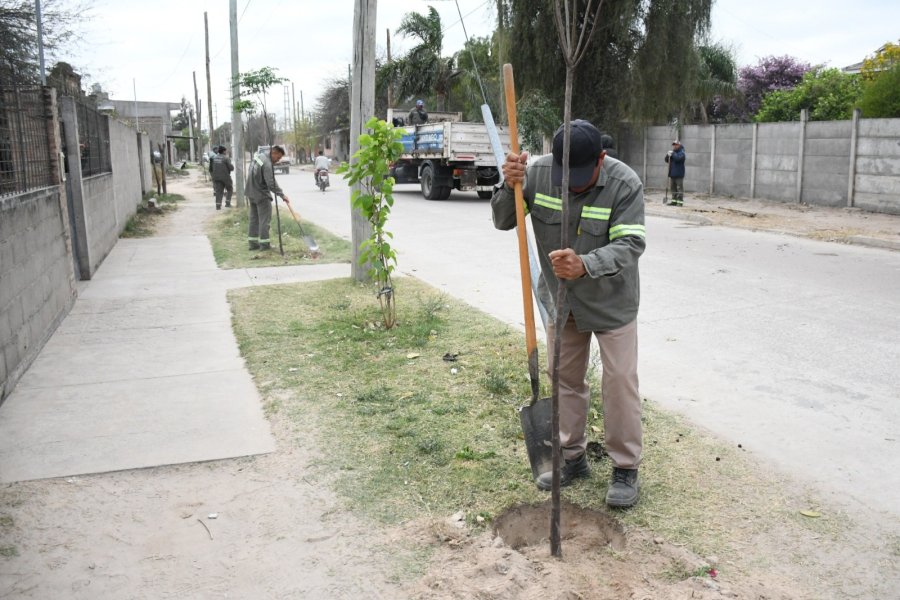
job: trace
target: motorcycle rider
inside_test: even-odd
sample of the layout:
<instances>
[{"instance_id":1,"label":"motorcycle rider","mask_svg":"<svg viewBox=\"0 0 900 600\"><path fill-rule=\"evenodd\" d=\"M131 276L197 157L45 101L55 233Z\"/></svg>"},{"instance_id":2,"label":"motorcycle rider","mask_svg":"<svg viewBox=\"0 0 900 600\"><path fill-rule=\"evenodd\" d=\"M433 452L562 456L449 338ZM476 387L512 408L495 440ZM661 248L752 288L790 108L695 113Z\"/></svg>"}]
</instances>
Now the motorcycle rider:
<instances>
[{"instance_id":1,"label":"motorcycle rider","mask_svg":"<svg viewBox=\"0 0 900 600\"><path fill-rule=\"evenodd\" d=\"M330 159L324 155L322 150L319 150L318 155L315 160L314 167L314 180L316 185L318 186L319 177L319 173L322 171L328 172L330 168Z\"/></svg>"}]
</instances>

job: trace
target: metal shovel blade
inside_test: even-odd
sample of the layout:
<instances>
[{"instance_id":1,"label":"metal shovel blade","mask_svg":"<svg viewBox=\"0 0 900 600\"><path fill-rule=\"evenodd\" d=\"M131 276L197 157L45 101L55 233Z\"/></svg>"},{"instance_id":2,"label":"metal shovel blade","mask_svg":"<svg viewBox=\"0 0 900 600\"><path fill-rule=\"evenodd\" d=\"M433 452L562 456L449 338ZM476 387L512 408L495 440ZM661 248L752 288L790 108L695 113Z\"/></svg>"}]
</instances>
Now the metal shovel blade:
<instances>
[{"instance_id":1,"label":"metal shovel blade","mask_svg":"<svg viewBox=\"0 0 900 600\"><path fill-rule=\"evenodd\" d=\"M529 461L531 466L534 480L541 474L552 471L553 452L551 439L552 435L551 421L552 417L552 398L543 398L520 408L520 420Z\"/></svg>"}]
</instances>

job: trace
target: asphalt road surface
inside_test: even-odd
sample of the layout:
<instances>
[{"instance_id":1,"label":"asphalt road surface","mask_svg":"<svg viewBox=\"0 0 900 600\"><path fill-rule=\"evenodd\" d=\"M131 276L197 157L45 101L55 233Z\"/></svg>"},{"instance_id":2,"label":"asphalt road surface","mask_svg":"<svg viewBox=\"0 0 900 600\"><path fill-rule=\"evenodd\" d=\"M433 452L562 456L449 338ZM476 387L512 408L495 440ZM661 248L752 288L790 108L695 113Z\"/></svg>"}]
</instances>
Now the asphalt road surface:
<instances>
[{"instance_id":1,"label":"asphalt road surface","mask_svg":"<svg viewBox=\"0 0 900 600\"><path fill-rule=\"evenodd\" d=\"M895 522L900 515L900 253L737 229L698 226L675 219L647 217L648 248L641 260L642 301L639 319L641 393L650 400L681 413L730 442L740 445L776 470L816 486L823 494L850 509ZM415 185L400 185L395 190L395 205L387 228L394 233L399 269L511 324L523 324L515 232L499 232L492 227L489 203L472 193L454 192L448 201L426 201ZM332 174L332 186L324 194L315 189L311 172L299 171L278 179L303 217L350 239L349 193L339 176Z\"/></svg>"}]
</instances>

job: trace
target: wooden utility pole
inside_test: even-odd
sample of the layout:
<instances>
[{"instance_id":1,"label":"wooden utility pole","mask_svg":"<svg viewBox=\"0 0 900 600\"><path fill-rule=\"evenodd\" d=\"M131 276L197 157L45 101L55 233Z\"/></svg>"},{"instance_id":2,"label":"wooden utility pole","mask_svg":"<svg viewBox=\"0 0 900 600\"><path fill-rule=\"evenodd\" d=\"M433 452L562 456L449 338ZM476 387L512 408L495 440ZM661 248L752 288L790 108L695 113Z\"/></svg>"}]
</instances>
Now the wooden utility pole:
<instances>
[{"instance_id":1,"label":"wooden utility pole","mask_svg":"<svg viewBox=\"0 0 900 600\"><path fill-rule=\"evenodd\" d=\"M209 128L209 149L212 150L214 127L214 118L212 109L213 105L211 95L210 59L209 48L209 38L207 13L204 11L205 41L206 64L207 99Z\"/></svg>"},{"instance_id":2,"label":"wooden utility pole","mask_svg":"<svg viewBox=\"0 0 900 600\"><path fill-rule=\"evenodd\" d=\"M194 70L193 75L193 79L195 100L196 120L196 127L193 127L191 144L192 149L191 153L193 159L199 161L199 155L203 148L201 131L202 129L202 113L200 104L196 79L196 73ZM198 139L197 145L195 147L193 137L195 132ZM196 155L194 150L196 147Z\"/></svg>"},{"instance_id":3,"label":"wooden utility pole","mask_svg":"<svg viewBox=\"0 0 900 600\"><path fill-rule=\"evenodd\" d=\"M377 0L356 0L354 14L353 49L353 69L350 73L350 158L359 150L359 136L365 132L365 123L374 113L375 77L375 52ZM371 236L371 226L367 219L357 210L351 208L351 234L353 255L351 265L352 277L358 281L368 281L368 265L359 263L360 251L360 244ZM356 183L351 189L358 191L362 186Z\"/></svg>"},{"instance_id":4,"label":"wooden utility pole","mask_svg":"<svg viewBox=\"0 0 900 600\"><path fill-rule=\"evenodd\" d=\"M241 114L235 107L240 98L239 73L238 35L237 0L229 0L231 51L232 97L232 149L235 166L235 180L237 196L237 207L241 208L245 206L244 193L244 154L242 142L242 127Z\"/></svg>"},{"instance_id":5,"label":"wooden utility pole","mask_svg":"<svg viewBox=\"0 0 900 600\"><path fill-rule=\"evenodd\" d=\"M387 84L387 108L393 108L392 87L392 82L389 76ZM387 65L390 66L392 58L391 55L391 40L390 31L391 30L387 29L386 43L387 53Z\"/></svg>"}]
</instances>

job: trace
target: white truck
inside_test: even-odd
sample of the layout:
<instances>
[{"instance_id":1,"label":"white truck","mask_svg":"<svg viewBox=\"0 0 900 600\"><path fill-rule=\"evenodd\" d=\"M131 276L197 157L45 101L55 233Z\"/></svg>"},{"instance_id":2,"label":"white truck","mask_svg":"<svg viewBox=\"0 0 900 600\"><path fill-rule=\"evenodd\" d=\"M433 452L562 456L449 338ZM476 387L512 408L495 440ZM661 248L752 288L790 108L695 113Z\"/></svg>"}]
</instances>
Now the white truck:
<instances>
[{"instance_id":1,"label":"white truck","mask_svg":"<svg viewBox=\"0 0 900 600\"><path fill-rule=\"evenodd\" d=\"M498 168L485 123L462 122L462 113L452 112L429 112L428 124L404 127L405 133L402 139L404 151L400 159L391 166L391 174L397 183L419 183L424 197L430 200L445 200L450 196L451 190L476 191L479 198L486 199L491 197L494 185L499 182ZM508 132L506 126L497 126L504 154L510 150ZM387 122L392 122L395 117L406 119L407 112L396 109L388 109Z\"/></svg>"}]
</instances>

